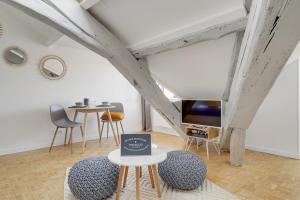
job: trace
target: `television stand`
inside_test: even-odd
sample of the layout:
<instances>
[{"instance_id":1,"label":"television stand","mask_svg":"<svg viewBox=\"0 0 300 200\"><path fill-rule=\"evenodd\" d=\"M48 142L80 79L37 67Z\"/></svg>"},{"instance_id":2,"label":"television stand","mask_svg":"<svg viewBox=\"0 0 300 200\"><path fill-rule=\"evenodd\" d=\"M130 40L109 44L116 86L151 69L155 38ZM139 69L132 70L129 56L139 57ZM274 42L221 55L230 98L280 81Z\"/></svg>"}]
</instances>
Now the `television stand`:
<instances>
[{"instance_id":1,"label":"television stand","mask_svg":"<svg viewBox=\"0 0 300 200\"><path fill-rule=\"evenodd\" d=\"M209 160L209 156L208 143L213 143L219 155L220 155L220 145L219 147L221 132L222 134L222 128L218 128L202 126L201 126L190 125L185 128L185 134L187 135L186 148L184 149L188 150L193 142L194 141L196 142L197 148L198 149L199 142L205 142L206 144L206 149L207 157Z\"/></svg>"}]
</instances>

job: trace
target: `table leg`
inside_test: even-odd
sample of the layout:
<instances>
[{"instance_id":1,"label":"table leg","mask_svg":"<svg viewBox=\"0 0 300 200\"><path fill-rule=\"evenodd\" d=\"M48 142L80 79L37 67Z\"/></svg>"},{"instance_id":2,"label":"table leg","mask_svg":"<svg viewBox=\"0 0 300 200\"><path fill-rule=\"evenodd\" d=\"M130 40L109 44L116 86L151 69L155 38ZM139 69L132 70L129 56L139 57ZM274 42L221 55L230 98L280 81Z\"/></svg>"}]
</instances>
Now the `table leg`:
<instances>
[{"instance_id":1,"label":"table leg","mask_svg":"<svg viewBox=\"0 0 300 200\"><path fill-rule=\"evenodd\" d=\"M124 172L125 167L124 166L120 166L119 173L118 183L117 188L116 196L116 200L119 200L120 199L120 195L122 187Z\"/></svg>"},{"instance_id":2,"label":"table leg","mask_svg":"<svg viewBox=\"0 0 300 200\"><path fill-rule=\"evenodd\" d=\"M140 168L138 165L136 168L135 166L136 176L135 174L136 180L136 200L140 200Z\"/></svg>"},{"instance_id":3,"label":"table leg","mask_svg":"<svg viewBox=\"0 0 300 200\"><path fill-rule=\"evenodd\" d=\"M116 134L114 129L112 121L111 114L109 109L107 109L108 116L109 120L109 123L111 127L114 137L116 144L117 145L119 145L119 139L119 135L117 135L118 137L116 137Z\"/></svg>"},{"instance_id":4,"label":"table leg","mask_svg":"<svg viewBox=\"0 0 300 200\"><path fill-rule=\"evenodd\" d=\"M87 125L87 117L88 113L86 111L84 114L84 122L83 126L84 126L83 134L82 149L83 153L85 150L86 137Z\"/></svg>"},{"instance_id":5,"label":"table leg","mask_svg":"<svg viewBox=\"0 0 300 200\"><path fill-rule=\"evenodd\" d=\"M151 183L152 188L155 188L154 182L152 169L151 166L148 166L148 169Z\"/></svg>"},{"instance_id":6,"label":"table leg","mask_svg":"<svg viewBox=\"0 0 300 200\"><path fill-rule=\"evenodd\" d=\"M96 113L97 117L98 128L99 136L99 143L101 139L101 125L99 113L98 112Z\"/></svg>"},{"instance_id":7,"label":"table leg","mask_svg":"<svg viewBox=\"0 0 300 200\"><path fill-rule=\"evenodd\" d=\"M123 185L123 189L126 185L126 184L128 172L129 167L127 165L125 168L124 176Z\"/></svg>"},{"instance_id":8,"label":"table leg","mask_svg":"<svg viewBox=\"0 0 300 200\"><path fill-rule=\"evenodd\" d=\"M75 123L77 118L78 112L78 111L76 109L73 119L73 120Z\"/></svg>"},{"instance_id":9,"label":"table leg","mask_svg":"<svg viewBox=\"0 0 300 200\"><path fill-rule=\"evenodd\" d=\"M153 175L155 186L157 192L157 196L160 198L161 197L160 184L157 171L156 165L152 165L151 167L152 169Z\"/></svg>"}]
</instances>

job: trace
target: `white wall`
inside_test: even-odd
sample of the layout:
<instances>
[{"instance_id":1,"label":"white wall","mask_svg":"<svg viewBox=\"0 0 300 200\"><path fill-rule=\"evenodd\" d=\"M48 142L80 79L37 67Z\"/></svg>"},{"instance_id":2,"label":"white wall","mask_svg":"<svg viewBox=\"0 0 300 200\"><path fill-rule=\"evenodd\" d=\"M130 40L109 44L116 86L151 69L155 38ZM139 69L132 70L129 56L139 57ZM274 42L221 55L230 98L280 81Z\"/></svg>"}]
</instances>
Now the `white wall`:
<instances>
[{"instance_id":1,"label":"white wall","mask_svg":"<svg viewBox=\"0 0 300 200\"><path fill-rule=\"evenodd\" d=\"M273 86L266 98L260 107L255 117L247 131L246 138L246 147L253 150L280 155L296 158L300 158L299 149L299 61L298 59L285 66Z\"/></svg>"},{"instance_id":2,"label":"white wall","mask_svg":"<svg viewBox=\"0 0 300 200\"><path fill-rule=\"evenodd\" d=\"M193 98L216 99L221 99L224 91L230 65L230 61L235 38L235 34L231 34L218 40L212 40L192 45L187 47L169 51L148 57L149 68L154 77L163 85L182 98Z\"/></svg>"},{"instance_id":3,"label":"white wall","mask_svg":"<svg viewBox=\"0 0 300 200\"><path fill-rule=\"evenodd\" d=\"M54 104L60 104L64 106L68 106L87 97L100 101L121 101L124 105L126 114L124 124L125 131L136 131L141 130L141 119L140 96L138 93L122 75L105 59L84 48L78 49L55 45L48 47L42 45L35 31L30 30L26 24L21 23L7 11L0 6L0 15L1 23L4 28L4 36L0 40L0 50L1 54L7 46L16 45L24 49L28 55L28 62L23 66L18 67L7 65L1 56L0 61L0 90L1 94L0 103L0 154L5 154L45 147L49 146L53 135L54 127L51 123L49 113L49 105ZM62 80L53 81L45 79L40 73L38 69L38 65L41 58L50 54L60 56L66 62L67 68L66 76ZM87 135L89 139L98 137L96 117L91 115L88 120L88 130ZM62 144L63 140L63 134L59 134L55 144ZM81 138L78 130L75 134L77 141ZM37 27L40 22L35 22ZM73 112L69 112L71 117ZM20 18L24 17L20 14Z\"/></svg>"}]
</instances>

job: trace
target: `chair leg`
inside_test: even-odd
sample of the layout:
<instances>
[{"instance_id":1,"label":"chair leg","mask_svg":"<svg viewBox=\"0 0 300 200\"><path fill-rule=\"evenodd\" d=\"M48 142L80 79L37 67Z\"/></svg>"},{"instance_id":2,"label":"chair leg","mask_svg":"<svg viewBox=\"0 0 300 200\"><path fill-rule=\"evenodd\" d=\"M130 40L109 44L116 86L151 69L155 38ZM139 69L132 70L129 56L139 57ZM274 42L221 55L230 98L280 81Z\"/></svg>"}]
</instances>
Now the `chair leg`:
<instances>
[{"instance_id":1,"label":"chair leg","mask_svg":"<svg viewBox=\"0 0 300 200\"><path fill-rule=\"evenodd\" d=\"M68 132L68 128L67 127L65 133L64 146L66 145L66 144Z\"/></svg>"},{"instance_id":2,"label":"chair leg","mask_svg":"<svg viewBox=\"0 0 300 200\"><path fill-rule=\"evenodd\" d=\"M53 139L52 140L51 145L49 149L49 152L51 152L54 142L55 139L58 131L59 127L56 127L56 128Z\"/></svg>"},{"instance_id":3,"label":"chair leg","mask_svg":"<svg viewBox=\"0 0 300 200\"><path fill-rule=\"evenodd\" d=\"M120 121L121 128L122 130L122 134L124 134L125 133L123 128L122 121Z\"/></svg>"},{"instance_id":4,"label":"chair leg","mask_svg":"<svg viewBox=\"0 0 300 200\"><path fill-rule=\"evenodd\" d=\"M219 156L221 154L219 144L213 143L216 150Z\"/></svg>"},{"instance_id":5,"label":"chair leg","mask_svg":"<svg viewBox=\"0 0 300 200\"><path fill-rule=\"evenodd\" d=\"M208 141L206 141L206 150L207 158L209 161L209 150Z\"/></svg>"},{"instance_id":6,"label":"chair leg","mask_svg":"<svg viewBox=\"0 0 300 200\"><path fill-rule=\"evenodd\" d=\"M102 120L102 123L100 135L99 142L101 141L102 137L103 130L104 126L104 122Z\"/></svg>"},{"instance_id":7,"label":"chair leg","mask_svg":"<svg viewBox=\"0 0 300 200\"><path fill-rule=\"evenodd\" d=\"M80 128L80 129L82 137L83 139L83 129L81 125Z\"/></svg>"},{"instance_id":8,"label":"chair leg","mask_svg":"<svg viewBox=\"0 0 300 200\"><path fill-rule=\"evenodd\" d=\"M109 122L106 122L107 126L107 138L108 140L109 128Z\"/></svg>"},{"instance_id":9,"label":"chair leg","mask_svg":"<svg viewBox=\"0 0 300 200\"><path fill-rule=\"evenodd\" d=\"M119 135L118 122L117 120L115 123L118 136Z\"/></svg>"},{"instance_id":10,"label":"chair leg","mask_svg":"<svg viewBox=\"0 0 300 200\"><path fill-rule=\"evenodd\" d=\"M73 137L72 139L73 131L73 127L71 127L70 136L70 143L71 151L71 155L73 152L73 148L72 146L73 140L72 141Z\"/></svg>"}]
</instances>

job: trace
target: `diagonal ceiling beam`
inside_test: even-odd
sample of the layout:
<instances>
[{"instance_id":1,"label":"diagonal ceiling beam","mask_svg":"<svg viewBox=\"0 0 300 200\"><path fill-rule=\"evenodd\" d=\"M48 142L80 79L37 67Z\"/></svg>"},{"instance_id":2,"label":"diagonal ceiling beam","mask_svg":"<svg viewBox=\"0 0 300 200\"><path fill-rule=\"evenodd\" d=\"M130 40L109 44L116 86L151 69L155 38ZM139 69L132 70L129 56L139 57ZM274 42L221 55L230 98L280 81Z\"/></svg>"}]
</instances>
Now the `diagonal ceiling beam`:
<instances>
[{"instance_id":1,"label":"diagonal ceiling beam","mask_svg":"<svg viewBox=\"0 0 300 200\"><path fill-rule=\"evenodd\" d=\"M241 31L245 29L247 22L247 17L239 17L241 18L229 20L209 27L206 27L199 31L192 33L187 33L186 35L168 40L163 42L158 43L139 49L131 49L132 54L136 57L139 58L147 56L152 55L171 50L185 47L201 42L218 39L234 32Z\"/></svg>"},{"instance_id":2,"label":"diagonal ceiling beam","mask_svg":"<svg viewBox=\"0 0 300 200\"><path fill-rule=\"evenodd\" d=\"M245 144L245 131L251 123L259 107L268 93L277 77L281 71L300 38L300 27L297 19L300 19L300 11L299 13L300 4L300 0L272 0L266 1L258 0L254 0L250 12L247 27L244 36L235 73L232 84L228 103L226 106L225 127L229 127L232 133L230 147L232 164L237 165L242 164Z\"/></svg>"},{"instance_id":3,"label":"diagonal ceiling beam","mask_svg":"<svg viewBox=\"0 0 300 200\"><path fill-rule=\"evenodd\" d=\"M33 0L1 0L4 2L43 22L53 27L86 47L102 56L106 57L111 63L145 98L172 126L177 132L183 136L183 132L180 126L180 112L165 96L159 88L154 80L151 76L146 63L139 63L136 59L126 48L118 38L117 38L101 24L96 20L74 0L45 0L41 1Z\"/></svg>"},{"instance_id":4,"label":"diagonal ceiling beam","mask_svg":"<svg viewBox=\"0 0 300 200\"><path fill-rule=\"evenodd\" d=\"M232 55L231 58L230 65L227 78L225 89L223 93L223 95L222 100L227 101L228 101L231 87L233 79L235 72L238 59L241 45L244 34L244 31L239 31L241 32L237 32L235 38L234 47L232 51Z\"/></svg>"},{"instance_id":5,"label":"diagonal ceiling beam","mask_svg":"<svg viewBox=\"0 0 300 200\"><path fill-rule=\"evenodd\" d=\"M86 10L87 10L97 4L100 0L82 0L80 3L81 6Z\"/></svg>"}]
</instances>

